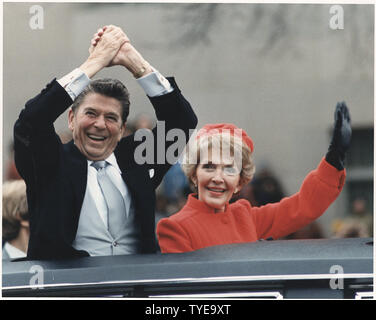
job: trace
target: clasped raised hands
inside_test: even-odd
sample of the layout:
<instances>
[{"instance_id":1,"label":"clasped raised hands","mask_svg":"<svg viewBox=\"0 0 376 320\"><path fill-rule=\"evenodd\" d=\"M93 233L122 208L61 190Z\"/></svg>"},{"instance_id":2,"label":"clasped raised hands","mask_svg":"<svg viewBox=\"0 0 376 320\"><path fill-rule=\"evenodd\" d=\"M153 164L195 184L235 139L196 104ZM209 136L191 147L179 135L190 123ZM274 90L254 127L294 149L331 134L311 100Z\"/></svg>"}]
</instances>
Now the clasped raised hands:
<instances>
[{"instance_id":1,"label":"clasped raised hands","mask_svg":"<svg viewBox=\"0 0 376 320\"><path fill-rule=\"evenodd\" d=\"M117 64L115 57L119 51L120 47L124 44L129 42L128 38L121 28L111 25L103 28L99 29L92 40L91 45L89 49L89 59L94 60L99 64L102 68Z\"/></svg>"},{"instance_id":2,"label":"clasped raised hands","mask_svg":"<svg viewBox=\"0 0 376 320\"><path fill-rule=\"evenodd\" d=\"M107 54L106 65L103 67L107 67L116 65L120 65L125 67L137 78L146 74L152 72L152 68L146 60L142 56L132 45L126 34L118 27L110 25L99 29L93 36L89 50L90 56L95 55L97 51L101 54ZM113 41L113 43L109 42Z\"/></svg>"}]
</instances>

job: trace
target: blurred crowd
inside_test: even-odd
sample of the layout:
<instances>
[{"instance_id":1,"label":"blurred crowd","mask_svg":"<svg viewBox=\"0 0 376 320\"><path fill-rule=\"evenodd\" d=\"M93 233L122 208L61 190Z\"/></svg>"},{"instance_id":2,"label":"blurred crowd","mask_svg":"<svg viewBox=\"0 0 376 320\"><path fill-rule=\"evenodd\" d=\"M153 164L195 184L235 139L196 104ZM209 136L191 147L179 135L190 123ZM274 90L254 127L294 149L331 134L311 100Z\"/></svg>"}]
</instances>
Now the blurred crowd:
<instances>
[{"instance_id":1,"label":"blurred crowd","mask_svg":"<svg viewBox=\"0 0 376 320\"><path fill-rule=\"evenodd\" d=\"M2 245L3 259L21 258L26 256L29 233L28 217L26 195L26 187L16 168L13 160L9 160L6 164L3 186L2 225ZM363 197L357 197L352 202L349 212L345 213L342 218L334 219L330 227L330 235L326 235L320 222L316 221L288 236L284 239L304 239L337 238L373 237L373 216L372 211L368 209L369 205ZM156 223L162 218L167 217L179 211L186 202L188 194L192 192L179 163L171 167L158 188L155 215ZM277 202L286 196L282 184L270 168L265 167L257 171L252 181L244 187L234 200L241 198L248 200L255 207ZM152 128L156 125L153 117L145 113L141 113L132 120L128 121L126 135L130 135L140 128ZM60 139L65 143L72 139L71 132L60 133ZM13 145L9 145L9 159L13 159Z\"/></svg>"}]
</instances>

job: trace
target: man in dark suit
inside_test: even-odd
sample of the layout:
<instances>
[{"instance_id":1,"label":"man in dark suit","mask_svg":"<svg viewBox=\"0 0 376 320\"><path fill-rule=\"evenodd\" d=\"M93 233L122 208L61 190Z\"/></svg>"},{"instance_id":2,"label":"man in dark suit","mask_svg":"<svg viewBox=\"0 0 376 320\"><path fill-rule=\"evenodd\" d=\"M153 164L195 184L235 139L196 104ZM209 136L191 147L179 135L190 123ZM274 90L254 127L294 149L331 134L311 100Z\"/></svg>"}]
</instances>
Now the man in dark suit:
<instances>
[{"instance_id":1,"label":"man in dark suit","mask_svg":"<svg viewBox=\"0 0 376 320\"><path fill-rule=\"evenodd\" d=\"M14 130L16 166L26 183L30 218L30 237L27 259L54 259L87 256L141 253L151 253L156 251L154 216L155 190L172 163L157 161L158 133L156 128L152 130L154 161L140 162L135 155L135 151L143 142L131 136L123 138L125 124L129 111L129 102L127 89L119 81L110 79L89 81L93 76L105 67L116 65L123 66L131 72L145 91L154 107L158 120L164 122L166 132L172 129L179 129L184 132L186 144L191 130L196 127L197 119L187 100L183 97L173 78L165 78L147 62L133 46L123 31L116 26L106 26L94 35L87 60L78 68L59 80L54 79L41 93L27 102L15 124ZM68 118L73 140L66 144L61 143L52 123L71 105ZM120 198L110 200L101 179L103 175L115 191L111 195L120 194ZM163 153L177 141L164 142Z\"/></svg>"}]
</instances>

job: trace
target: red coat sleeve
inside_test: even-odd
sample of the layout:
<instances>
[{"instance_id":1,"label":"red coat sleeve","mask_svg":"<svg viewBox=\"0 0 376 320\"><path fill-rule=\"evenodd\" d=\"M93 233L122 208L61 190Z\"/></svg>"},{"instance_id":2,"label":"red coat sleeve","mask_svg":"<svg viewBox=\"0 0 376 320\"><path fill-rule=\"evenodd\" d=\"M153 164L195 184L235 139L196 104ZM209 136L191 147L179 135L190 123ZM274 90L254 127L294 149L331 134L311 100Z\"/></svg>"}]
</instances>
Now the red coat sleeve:
<instances>
[{"instance_id":1,"label":"red coat sleeve","mask_svg":"<svg viewBox=\"0 0 376 320\"><path fill-rule=\"evenodd\" d=\"M278 203L269 204L261 207L254 207L250 210L252 215L259 239L266 239L270 237L277 239L287 235L309 224L323 214L339 195L343 187L346 174L345 170L339 171L323 159L315 171L310 172L303 182L299 192L290 197L286 197Z\"/></svg>"},{"instance_id":2,"label":"red coat sleeve","mask_svg":"<svg viewBox=\"0 0 376 320\"><path fill-rule=\"evenodd\" d=\"M191 244L189 235L186 232L180 225L180 224L172 219L164 218L159 221L156 232L160 248L162 253L180 253L190 251L194 250L193 249Z\"/></svg>"}]
</instances>

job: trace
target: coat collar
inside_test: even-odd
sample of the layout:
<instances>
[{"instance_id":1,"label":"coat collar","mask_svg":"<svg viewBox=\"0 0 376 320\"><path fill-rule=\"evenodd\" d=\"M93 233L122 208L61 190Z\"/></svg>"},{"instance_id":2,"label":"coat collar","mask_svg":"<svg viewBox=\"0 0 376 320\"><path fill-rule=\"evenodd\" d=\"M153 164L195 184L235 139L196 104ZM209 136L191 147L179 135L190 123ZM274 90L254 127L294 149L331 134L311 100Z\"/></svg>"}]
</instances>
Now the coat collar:
<instances>
[{"instance_id":1,"label":"coat collar","mask_svg":"<svg viewBox=\"0 0 376 320\"><path fill-rule=\"evenodd\" d=\"M229 212L230 208L228 207L230 207L229 203L226 203L224 212L215 212L215 209L207 204L205 202L198 199L198 195L196 193L194 194L189 194L186 206L191 207L191 208L200 212L220 215Z\"/></svg>"}]
</instances>

